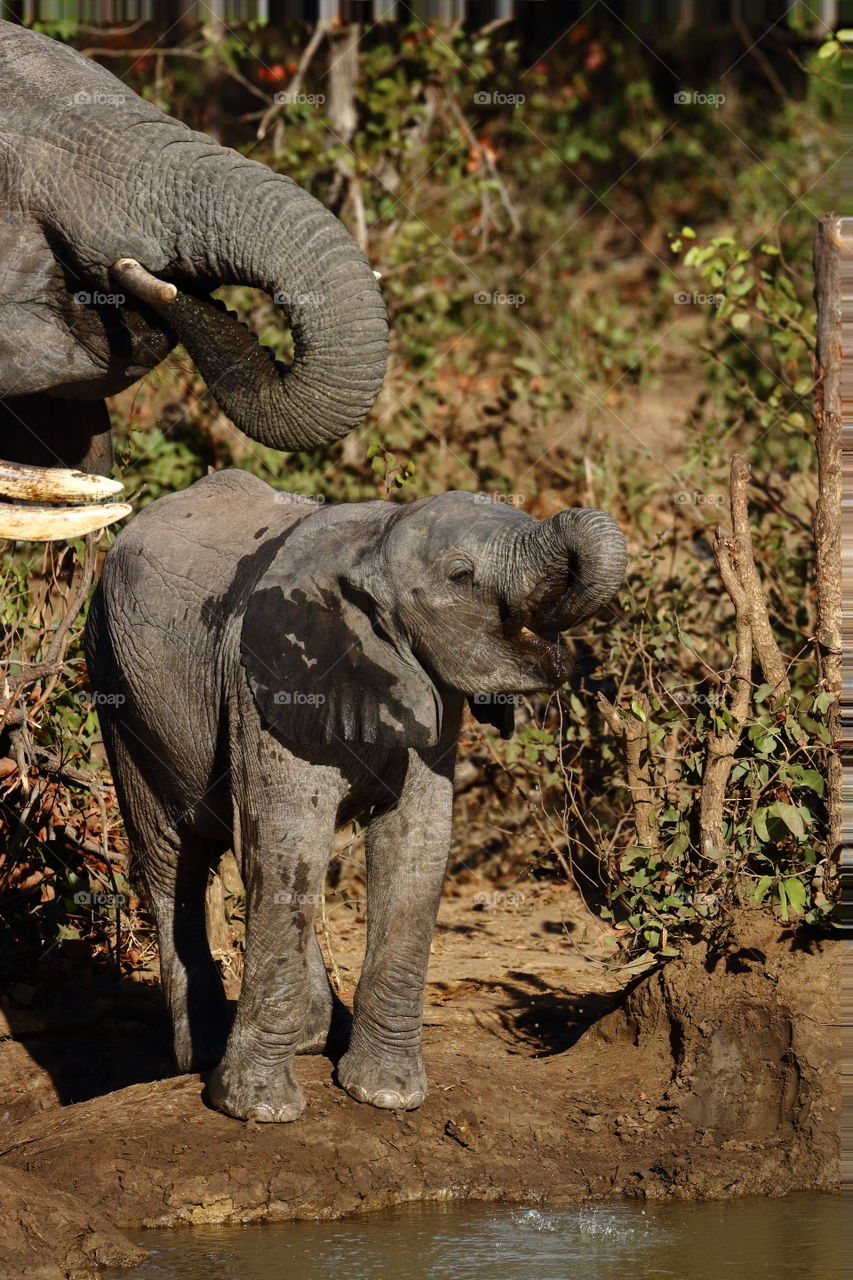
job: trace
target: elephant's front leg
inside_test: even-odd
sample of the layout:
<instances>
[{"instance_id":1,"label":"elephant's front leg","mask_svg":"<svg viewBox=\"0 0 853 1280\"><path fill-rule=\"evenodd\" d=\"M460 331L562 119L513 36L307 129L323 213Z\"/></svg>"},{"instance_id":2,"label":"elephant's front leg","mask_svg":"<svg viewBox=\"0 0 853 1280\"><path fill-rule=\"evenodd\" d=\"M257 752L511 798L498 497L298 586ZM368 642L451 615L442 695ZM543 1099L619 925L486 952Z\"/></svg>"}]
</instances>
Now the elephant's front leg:
<instances>
[{"instance_id":1,"label":"elephant's front leg","mask_svg":"<svg viewBox=\"0 0 853 1280\"><path fill-rule=\"evenodd\" d=\"M397 807L372 821L366 841L368 922L366 956L356 995L350 1048L338 1065L339 1082L353 1098L379 1107L409 1109L419 1107L427 1094L427 1082L422 1059L423 1002L429 953L448 857L451 829L453 749L422 755L411 750L409 770Z\"/></svg>"},{"instance_id":2,"label":"elephant's front leg","mask_svg":"<svg viewBox=\"0 0 853 1280\"><path fill-rule=\"evenodd\" d=\"M246 950L242 992L224 1057L208 1083L210 1101L219 1109L238 1118L283 1122L297 1119L306 1103L294 1072L294 1057L305 1041L316 996L314 917L330 853L338 795L325 794L306 764L306 777L296 761L288 773L287 798L269 786L269 775L262 767L259 772L267 786L258 786L240 816L246 894Z\"/></svg>"}]
</instances>

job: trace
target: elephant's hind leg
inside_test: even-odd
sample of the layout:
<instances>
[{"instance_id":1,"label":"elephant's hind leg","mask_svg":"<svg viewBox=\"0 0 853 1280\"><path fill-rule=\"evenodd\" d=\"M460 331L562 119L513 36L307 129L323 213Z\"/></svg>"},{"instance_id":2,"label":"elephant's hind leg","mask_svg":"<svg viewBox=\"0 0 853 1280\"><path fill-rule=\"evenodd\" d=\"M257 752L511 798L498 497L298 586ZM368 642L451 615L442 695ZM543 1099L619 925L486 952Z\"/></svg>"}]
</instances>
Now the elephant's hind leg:
<instances>
[{"instance_id":1,"label":"elephant's hind leg","mask_svg":"<svg viewBox=\"0 0 853 1280\"><path fill-rule=\"evenodd\" d=\"M110 755L116 781L121 791L132 856L141 868L158 929L162 988L172 1022L174 1053L180 1071L191 1071L216 1064L223 1055L228 1032L228 1007L220 975L210 952L205 922L205 898L209 869L224 852L224 845L177 830L167 811L123 745L120 734L112 734Z\"/></svg>"},{"instance_id":2,"label":"elephant's hind leg","mask_svg":"<svg viewBox=\"0 0 853 1280\"><path fill-rule=\"evenodd\" d=\"M161 981L172 1021L174 1053L179 1070L191 1071L217 1065L225 1050L229 1024L228 1007L220 974L212 957L206 930L205 897L209 870L225 850L190 835L161 831L156 842L150 837L147 844L145 879L157 920L160 946Z\"/></svg>"}]
</instances>

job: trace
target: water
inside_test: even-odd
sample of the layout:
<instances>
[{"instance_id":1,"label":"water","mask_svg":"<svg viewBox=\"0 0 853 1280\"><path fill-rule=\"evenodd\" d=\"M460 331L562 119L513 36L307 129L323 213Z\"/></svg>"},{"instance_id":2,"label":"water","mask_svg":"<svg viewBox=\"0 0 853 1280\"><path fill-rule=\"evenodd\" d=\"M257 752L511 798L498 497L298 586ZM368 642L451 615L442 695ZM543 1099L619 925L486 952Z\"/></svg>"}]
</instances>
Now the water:
<instances>
[{"instance_id":1,"label":"water","mask_svg":"<svg viewBox=\"0 0 853 1280\"><path fill-rule=\"evenodd\" d=\"M385 1212L332 1221L140 1231L128 1234L153 1252L151 1258L136 1270L115 1272L108 1280L321 1280L567 1280L793 1280L837 1280L841 1275L841 1197L805 1195L778 1200L755 1199L710 1203L621 1203L555 1210L463 1203L416 1203Z\"/></svg>"}]
</instances>

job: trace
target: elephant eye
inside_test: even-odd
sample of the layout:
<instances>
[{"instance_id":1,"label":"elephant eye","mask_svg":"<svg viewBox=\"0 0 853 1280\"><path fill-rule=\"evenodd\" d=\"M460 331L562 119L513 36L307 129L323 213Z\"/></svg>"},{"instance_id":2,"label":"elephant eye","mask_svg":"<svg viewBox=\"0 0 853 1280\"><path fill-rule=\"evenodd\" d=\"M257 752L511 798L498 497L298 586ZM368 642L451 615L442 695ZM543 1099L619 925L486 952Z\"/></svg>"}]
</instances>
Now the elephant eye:
<instances>
[{"instance_id":1,"label":"elephant eye","mask_svg":"<svg viewBox=\"0 0 853 1280\"><path fill-rule=\"evenodd\" d=\"M459 566L451 571L449 575L449 580L454 583L460 584L473 582L473 569L469 567Z\"/></svg>"}]
</instances>

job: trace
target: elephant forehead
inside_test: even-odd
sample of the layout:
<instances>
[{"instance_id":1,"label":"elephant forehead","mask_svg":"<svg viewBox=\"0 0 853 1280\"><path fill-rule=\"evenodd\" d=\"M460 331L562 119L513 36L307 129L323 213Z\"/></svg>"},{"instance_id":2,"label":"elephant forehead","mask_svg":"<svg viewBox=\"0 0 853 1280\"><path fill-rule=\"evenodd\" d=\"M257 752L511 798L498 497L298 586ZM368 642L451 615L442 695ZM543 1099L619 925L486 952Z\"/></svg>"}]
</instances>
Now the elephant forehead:
<instances>
[{"instance_id":1,"label":"elephant forehead","mask_svg":"<svg viewBox=\"0 0 853 1280\"><path fill-rule=\"evenodd\" d=\"M514 528L536 522L535 518L509 504L488 498L484 495L461 492L450 492L429 500L412 510L410 518L401 518L393 528L390 537L395 547L403 551L417 549L429 560L442 552L453 548L477 550Z\"/></svg>"}]
</instances>

